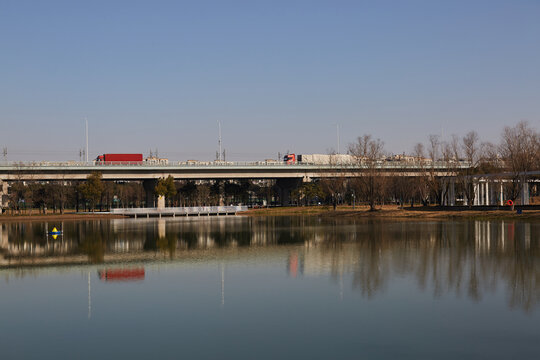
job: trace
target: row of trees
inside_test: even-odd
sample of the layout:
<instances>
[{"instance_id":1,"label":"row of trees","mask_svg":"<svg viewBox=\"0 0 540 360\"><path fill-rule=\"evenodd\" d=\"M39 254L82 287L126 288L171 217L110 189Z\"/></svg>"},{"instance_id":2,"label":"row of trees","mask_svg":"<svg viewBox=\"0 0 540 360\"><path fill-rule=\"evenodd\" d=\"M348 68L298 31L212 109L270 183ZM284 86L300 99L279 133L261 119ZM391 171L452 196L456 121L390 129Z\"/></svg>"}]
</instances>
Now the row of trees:
<instances>
[{"instance_id":1,"label":"row of trees","mask_svg":"<svg viewBox=\"0 0 540 360\"><path fill-rule=\"evenodd\" d=\"M526 122L520 122L514 127L506 127L501 135L501 141L498 145L487 142L481 142L477 133L473 130L461 138L455 135L447 142L436 135L429 136L427 145L420 143L416 144L412 155L402 157L414 163L416 168L420 168L420 176L411 177L403 173L392 173L388 170L383 177L379 168L383 159L388 157L382 141L369 135L358 137L357 141L349 146L349 151L364 167L363 176L346 179L345 170L342 178L322 179L319 187L326 193L331 195L334 205L342 199L353 203L357 199L369 204L371 210L375 210L377 204L388 202L398 202L402 207L405 202L419 202L426 206L430 203L444 205L449 196L449 190L452 186L460 198L470 206L474 203L476 195L474 184L484 174L489 174L495 180L503 180L504 199L516 201L524 185L531 177L533 172L540 170L540 133ZM443 165L455 176L440 176L438 165ZM299 196L308 199L313 191L298 191Z\"/></svg>"},{"instance_id":2,"label":"row of trees","mask_svg":"<svg viewBox=\"0 0 540 360\"><path fill-rule=\"evenodd\" d=\"M167 178L158 180L155 190L155 194L165 196L168 206L207 206L225 204L236 204L240 203L249 205L266 203L267 204L278 202L279 190L274 181L231 180L229 181L176 181L170 176Z\"/></svg>"},{"instance_id":3,"label":"row of trees","mask_svg":"<svg viewBox=\"0 0 540 360\"><path fill-rule=\"evenodd\" d=\"M90 175L85 182L71 181L52 181L48 182L18 181L12 183L9 190L9 210L12 214L16 213L20 214L25 213L30 215L35 211L42 212L51 211L55 213L63 213L65 209L81 210L100 209L115 207L124 207L143 206L145 197L144 190L141 184L136 182L114 182L102 181L101 174L96 172Z\"/></svg>"},{"instance_id":4,"label":"row of trees","mask_svg":"<svg viewBox=\"0 0 540 360\"><path fill-rule=\"evenodd\" d=\"M49 211L63 213L64 209L85 210L105 210L116 207L146 207L146 193L141 181L123 182L103 181L100 173L92 173L85 182L16 182L11 185L9 207L12 213L31 214L36 211L41 212ZM158 181L154 189L155 196L164 195L168 206L208 206L228 204L269 205L280 204L282 191L275 181L252 181L248 180L230 181L176 181L171 177ZM355 192L360 202L363 197L361 180L347 180L343 178L336 178L304 183L291 191L292 204L297 205L330 204L336 205L346 203L354 203ZM393 178L386 182L390 184L398 180ZM382 203L385 199L376 199Z\"/></svg>"},{"instance_id":5,"label":"row of trees","mask_svg":"<svg viewBox=\"0 0 540 360\"><path fill-rule=\"evenodd\" d=\"M146 203L146 194L142 181L103 181L100 172L93 172L84 182L70 181L37 182L25 181L17 181L11 184L9 196L9 209L11 213L30 214L35 211L43 212L48 211L63 213L66 208L86 211L95 209L104 210L116 207L135 207L154 206ZM273 181L176 181L171 177L158 180L153 192L157 196L165 196L168 206L205 206L225 204L276 204L279 200L279 190Z\"/></svg>"}]
</instances>

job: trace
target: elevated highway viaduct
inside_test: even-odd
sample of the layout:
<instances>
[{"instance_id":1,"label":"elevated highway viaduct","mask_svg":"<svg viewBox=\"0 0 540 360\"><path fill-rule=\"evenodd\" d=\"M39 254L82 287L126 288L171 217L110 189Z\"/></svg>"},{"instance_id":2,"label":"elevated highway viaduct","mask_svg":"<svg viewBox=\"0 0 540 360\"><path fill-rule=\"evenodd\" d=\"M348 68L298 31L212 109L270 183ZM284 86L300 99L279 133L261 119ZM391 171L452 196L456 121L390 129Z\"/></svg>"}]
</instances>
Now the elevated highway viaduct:
<instances>
[{"instance_id":1,"label":"elevated highway viaduct","mask_svg":"<svg viewBox=\"0 0 540 360\"><path fill-rule=\"evenodd\" d=\"M448 164L447 162L437 162L428 165L419 163L401 162L381 162L371 167L364 164L340 165L293 164L277 163L218 163L163 165L150 165L146 164L128 165L98 165L94 163L68 163L37 162L33 163L0 163L0 194L7 194L7 188L10 183L18 181L79 181L84 180L93 172L101 172L103 180L120 181L142 181L147 193L147 198L151 198L157 179L171 176L176 180L190 180L271 179L276 180L277 184L285 193L296 186L300 182L307 182L313 179L328 178L351 178L363 176L374 171L381 176L392 176L397 175L413 177L422 175L429 171L436 176L443 177L454 176L457 170L466 168L470 165L463 163Z\"/></svg>"}]
</instances>

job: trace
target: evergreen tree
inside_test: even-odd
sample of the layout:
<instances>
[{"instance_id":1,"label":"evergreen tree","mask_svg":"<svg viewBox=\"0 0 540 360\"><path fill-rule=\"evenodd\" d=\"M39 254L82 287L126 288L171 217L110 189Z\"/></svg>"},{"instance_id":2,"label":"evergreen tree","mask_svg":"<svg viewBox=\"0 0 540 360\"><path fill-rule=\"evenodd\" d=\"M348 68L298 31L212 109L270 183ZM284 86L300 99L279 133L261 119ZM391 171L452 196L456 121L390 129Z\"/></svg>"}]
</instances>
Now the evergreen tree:
<instances>
[{"instance_id":1,"label":"evergreen tree","mask_svg":"<svg viewBox=\"0 0 540 360\"><path fill-rule=\"evenodd\" d=\"M102 182L102 176L100 172L92 172L87 178L86 182L80 185L79 190L83 197L90 202L90 206L93 212L97 202L100 200L102 193L104 189L104 186Z\"/></svg>"}]
</instances>

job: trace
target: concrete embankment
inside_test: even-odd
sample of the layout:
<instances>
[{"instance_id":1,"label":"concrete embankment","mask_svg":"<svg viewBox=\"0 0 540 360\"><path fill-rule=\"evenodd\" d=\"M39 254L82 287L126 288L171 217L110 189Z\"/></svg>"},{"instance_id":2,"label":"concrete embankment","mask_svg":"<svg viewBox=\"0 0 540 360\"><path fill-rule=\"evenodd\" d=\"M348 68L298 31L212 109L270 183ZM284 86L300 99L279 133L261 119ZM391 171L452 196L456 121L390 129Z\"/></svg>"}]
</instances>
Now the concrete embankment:
<instances>
[{"instance_id":1,"label":"concrete embankment","mask_svg":"<svg viewBox=\"0 0 540 360\"><path fill-rule=\"evenodd\" d=\"M27 214L15 215L6 214L0 215L0 222L36 221L53 221L57 220L66 221L89 220L114 219L118 219L125 218L126 216L114 214L106 213L70 213L58 214L50 213L48 214L39 214L31 215Z\"/></svg>"}]
</instances>

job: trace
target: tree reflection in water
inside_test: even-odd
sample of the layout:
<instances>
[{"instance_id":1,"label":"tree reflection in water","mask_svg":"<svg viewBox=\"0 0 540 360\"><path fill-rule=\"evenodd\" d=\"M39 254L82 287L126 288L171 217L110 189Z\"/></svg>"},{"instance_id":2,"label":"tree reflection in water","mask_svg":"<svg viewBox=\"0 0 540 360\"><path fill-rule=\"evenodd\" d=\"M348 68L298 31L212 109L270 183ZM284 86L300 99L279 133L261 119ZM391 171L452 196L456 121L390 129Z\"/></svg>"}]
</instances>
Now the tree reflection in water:
<instances>
[{"instance_id":1,"label":"tree reflection in water","mask_svg":"<svg viewBox=\"0 0 540 360\"><path fill-rule=\"evenodd\" d=\"M290 277L329 275L340 287L345 275L350 275L352 288L358 290L365 298L374 298L388 287L394 277L413 276L422 291L432 290L435 297L453 294L479 301L502 286L508 297L509 306L530 310L540 302L540 223L512 221L450 221L434 222L375 220L321 219L314 217L281 217L262 218L233 217L222 218L80 221L63 224L64 235L56 240L45 237L52 224L36 222L0 224L0 268L19 268L47 264L64 264L85 262L100 263L136 260L145 261L182 261L189 258L243 261L248 258L279 258Z\"/></svg>"}]
</instances>

